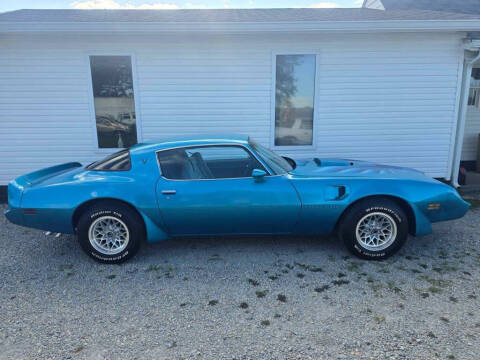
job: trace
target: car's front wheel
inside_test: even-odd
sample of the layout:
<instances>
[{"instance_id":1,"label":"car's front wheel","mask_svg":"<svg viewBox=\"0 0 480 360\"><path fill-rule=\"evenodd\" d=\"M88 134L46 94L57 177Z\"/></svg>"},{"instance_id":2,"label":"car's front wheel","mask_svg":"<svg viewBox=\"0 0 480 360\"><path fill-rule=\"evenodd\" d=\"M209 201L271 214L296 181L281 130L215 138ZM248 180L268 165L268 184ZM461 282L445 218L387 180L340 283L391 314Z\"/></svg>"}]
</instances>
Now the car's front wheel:
<instances>
[{"instance_id":1,"label":"car's front wheel","mask_svg":"<svg viewBox=\"0 0 480 360\"><path fill-rule=\"evenodd\" d=\"M406 241L408 236L408 219L401 207L391 200L386 198L373 198L361 201L350 208L342 219L339 230L339 234L345 245L352 253L359 257L366 259L384 259L389 257L396 253L402 247Z\"/></svg>"},{"instance_id":2,"label":"car's front wheel","mask_svg":"<svg viewBox=\"0 0 480 360\"><path fill-rule=\"evenodd\" d=\"M119 202L109 201L103 201L94 205L88 209L81 215L77 225L77 235L81 246L84 251L95 260L105 263L121 263L127 260L136 254L144 237L143 221L138 213L127 205Z\"/></svg>"}]
</instances>

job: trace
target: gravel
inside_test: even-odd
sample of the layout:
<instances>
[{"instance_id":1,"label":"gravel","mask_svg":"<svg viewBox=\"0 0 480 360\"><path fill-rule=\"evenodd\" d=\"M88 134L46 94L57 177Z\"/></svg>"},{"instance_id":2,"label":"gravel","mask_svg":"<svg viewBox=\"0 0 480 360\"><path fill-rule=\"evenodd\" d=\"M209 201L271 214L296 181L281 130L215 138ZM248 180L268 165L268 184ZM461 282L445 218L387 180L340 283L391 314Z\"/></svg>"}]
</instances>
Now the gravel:
<instances>
[{"instance_id":1,"label":"gravel","mask_svg":"<svg viewBox=\"0 0 480 360\"><path fill-rule=\"evenodd\" d=\"M123 265L100 265L83 254L74 236L45 237L42 232L11 225L0 215L0 359L11 359L253 359L474 359L480 354L480 209L469 211L464 219L434 225L434 235L411 239L398 255L384 262L367 262L351 257L335 238L326 239L289 237L183 239L144 246L134 259Z\"/></svg>"}]
</instances>

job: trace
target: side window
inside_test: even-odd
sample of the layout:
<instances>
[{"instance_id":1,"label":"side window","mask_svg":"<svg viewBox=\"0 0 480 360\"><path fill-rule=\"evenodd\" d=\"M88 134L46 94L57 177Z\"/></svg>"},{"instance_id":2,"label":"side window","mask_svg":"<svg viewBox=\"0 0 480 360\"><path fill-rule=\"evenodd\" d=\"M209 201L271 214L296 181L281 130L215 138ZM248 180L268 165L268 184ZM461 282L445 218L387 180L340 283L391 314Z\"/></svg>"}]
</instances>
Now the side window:
<instances>
[{"instance_id":1,"label":"side window","mask_svg":"<svg viewBox=\"0 0 480 360\"><path fill-rule=\"evenodd\" d=\"M131 169L131 163L130 152L127 150L124 150L117 152L108 156L102 160L95 162L85 167L89 170L108 171L127 171Z\"/></svg>"},{"instance_id":2,"label":"side window","mask_svg":"<svg viewBox=\"0 0 480 360\"><path fill-rule=\"evenodd\" d=\"M158 152L157 156L160 164L163 176L168 179L180 180L211 179L242 178L251 177L252 170L256 168L263 169L263 167L251 154L242 147L238 146L206 146L204 147L195 147L175 149Z\"/></svg>"}]
</instances>

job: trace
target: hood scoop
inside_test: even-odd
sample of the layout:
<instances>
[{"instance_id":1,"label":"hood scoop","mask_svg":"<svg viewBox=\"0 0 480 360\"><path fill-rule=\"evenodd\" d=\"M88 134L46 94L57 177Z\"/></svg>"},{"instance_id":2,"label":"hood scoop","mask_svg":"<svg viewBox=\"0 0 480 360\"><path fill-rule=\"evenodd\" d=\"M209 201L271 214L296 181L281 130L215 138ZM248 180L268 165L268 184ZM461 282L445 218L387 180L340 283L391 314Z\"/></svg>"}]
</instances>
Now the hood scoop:
<instances>
[{"instance_id":1,"label":"hood scoop","mask_svg":"<svg viewBox=\"0 0 480 360\"><path fill-rule=\"evenodd\" d=\"M319 167L336 166L345 166L343 167L350 166L354 166L354 162L349 160L328 159L326 159L322 160L318 158L314 158L313 160L315 164Z\"/></svg>"}]
</instances>

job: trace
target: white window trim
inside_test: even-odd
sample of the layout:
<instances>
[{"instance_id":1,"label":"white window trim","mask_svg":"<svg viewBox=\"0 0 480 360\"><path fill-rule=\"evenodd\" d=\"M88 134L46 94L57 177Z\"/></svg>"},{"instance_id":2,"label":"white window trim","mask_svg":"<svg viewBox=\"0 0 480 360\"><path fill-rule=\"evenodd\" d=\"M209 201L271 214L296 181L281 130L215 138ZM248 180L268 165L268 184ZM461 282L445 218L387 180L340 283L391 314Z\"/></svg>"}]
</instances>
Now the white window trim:
<instances>
[{"instance_id":1,"label":"white window trim","mask_svg":"<svg viewBox=\"0 0 480 360\"><path fill-rule=\"evenodd\" d=\"M319 93L319 80L320 56L319 51L305 50L300 51L276 51L272 52L271 60L272 64L272 79L271 102L271 118L270 141L270 148L276 150L312 150L317 148L318 130L318 115ZM275 106L276 78L276 59L277 55L315 55L315 80L313 106L314 106L313 113L313 118L312 145L275 146Z\"/></svg>"},{"instance_id":2,"label":"white window trim","mask_svg":"<svg viewBox=\"0 0 480 360\"><path fill-rule=\"evenodd\" d=\"M140 100L139 102L138 92L137 69L135 53L95 51L90 51L85 54L88 74L89 102L89 108L91 117L94 145L94 149L96 153L110 153L121 150L123 148L100 148L98 144L98 139L94 100L92 76L90 60L90 56L129 56L131 60L132 72L132 78L134 97L135 114L137 137L137 144L142 142Z\"/></svg>"}]
</instances>

